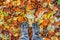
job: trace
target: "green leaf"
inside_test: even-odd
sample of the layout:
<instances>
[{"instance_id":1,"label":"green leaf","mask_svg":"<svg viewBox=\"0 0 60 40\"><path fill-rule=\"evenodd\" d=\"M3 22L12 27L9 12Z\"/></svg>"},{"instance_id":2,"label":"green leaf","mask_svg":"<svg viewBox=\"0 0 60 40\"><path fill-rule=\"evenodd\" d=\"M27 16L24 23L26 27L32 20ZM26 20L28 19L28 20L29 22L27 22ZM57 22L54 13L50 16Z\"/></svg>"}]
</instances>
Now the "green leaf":
<instances>
[{"instance_id":1,"label":"green leaf","mask_svg":"<svg viewBox=\"0 0 60 40\"><path fill-rule=\"evenodd\" d=\"M60 4L60 0L58 0L57 4L58 3L59 6Z\"/></svg>"},{"instance_id":2,"label":"green leaf","mask_svg":"<svg viewBox=\"0 0 60 40\"><path fill-rule=\"evenodd\" d=\"M4 16L8 16L8 13L4 12Z\"/></svg>"}]
</instances>

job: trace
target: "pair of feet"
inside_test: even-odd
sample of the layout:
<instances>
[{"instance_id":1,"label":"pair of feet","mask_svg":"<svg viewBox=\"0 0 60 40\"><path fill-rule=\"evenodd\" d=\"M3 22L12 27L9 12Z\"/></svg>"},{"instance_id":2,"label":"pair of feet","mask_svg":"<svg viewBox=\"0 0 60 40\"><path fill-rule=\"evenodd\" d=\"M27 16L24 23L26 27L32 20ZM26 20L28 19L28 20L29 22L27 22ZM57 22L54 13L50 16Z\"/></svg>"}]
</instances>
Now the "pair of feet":
<instances>
[{"instance_id":1,"label":"pair of feet","mask_svg":"<svg viewBox=\"0 0 60 40\"><path fill-rule=\"evenodd\" d=\"M29 40L28 31L28 23L27 22L23 22L21 25L22 32L22 36L18 39L21 40ZM41 36L40 38L39 35L39 29L37 23L33 23L35 24L32 24L32 28L33 34L32 40L42 40Z\"/></svg>"}]
</instances>

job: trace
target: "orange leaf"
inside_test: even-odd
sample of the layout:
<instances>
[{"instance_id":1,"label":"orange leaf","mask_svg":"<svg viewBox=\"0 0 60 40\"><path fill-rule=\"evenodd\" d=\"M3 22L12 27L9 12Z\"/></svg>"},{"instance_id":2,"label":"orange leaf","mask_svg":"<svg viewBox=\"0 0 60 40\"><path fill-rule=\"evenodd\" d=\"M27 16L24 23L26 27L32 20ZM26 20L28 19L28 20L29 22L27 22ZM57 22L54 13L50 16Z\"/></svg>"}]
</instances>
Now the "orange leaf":
<instances>
[{"instance_id":1,"label":"orange leaf","mask_svg":"<svg viewBox=\"0 0 60 40\"><path fill-rule=\"evenodd\" d=\"M24 17L18 16L18 20L19 22L23 22L24 19L22 18Z\"/></svg>"},{"instance_id":2,"label":"orange leaf","mask_svg":"<svg viewBox=\"0 0 60 40\"><path fill-rule=\"evenodd\" d=\"M48 20L44 20L42 23L43 26L47 26L48 24Z\"/></svg>"}]
</instances>

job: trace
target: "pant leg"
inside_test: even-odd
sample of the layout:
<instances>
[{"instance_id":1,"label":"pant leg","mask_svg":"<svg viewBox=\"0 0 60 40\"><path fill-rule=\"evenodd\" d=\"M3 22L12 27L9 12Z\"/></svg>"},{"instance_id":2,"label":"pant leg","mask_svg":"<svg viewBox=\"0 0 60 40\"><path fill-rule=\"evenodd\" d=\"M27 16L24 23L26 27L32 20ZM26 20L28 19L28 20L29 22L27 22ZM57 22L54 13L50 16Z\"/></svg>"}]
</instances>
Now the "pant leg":
<instances>
[{"instance_id":1,"label":"pant leg","mask_svg":"<svg viewBox=\"0 0 60 40\"><path fill-rule=\"evenodd\" d=\"M37 24L38 23L34 23L32 26L33 35L32 40L43 40L39 35L39 28Z\"/></svg>"},{"instance_id":2,"label":"pant leg","mask_svg":"<svg viewBox=\"0 0 60 40\"><path fill-rule=\"evenodd\" d=\"M28 23L24 22L21 24L22 34L22 36L18 39L21 40L29 40L28 31Z\"/></svg>"}]
</instances>

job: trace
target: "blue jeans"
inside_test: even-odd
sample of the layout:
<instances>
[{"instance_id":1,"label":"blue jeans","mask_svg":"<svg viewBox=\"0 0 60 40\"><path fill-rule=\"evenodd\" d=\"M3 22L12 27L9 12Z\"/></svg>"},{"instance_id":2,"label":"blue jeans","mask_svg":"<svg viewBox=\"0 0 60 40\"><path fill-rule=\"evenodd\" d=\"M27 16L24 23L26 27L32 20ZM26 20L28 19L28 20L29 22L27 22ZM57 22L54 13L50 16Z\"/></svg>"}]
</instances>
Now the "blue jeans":
<instances>
[{"instance_id":1,"label":"blue jeans","mask_svg":"<svg viewBox=\"0 0 60 40\"><path fill-rule=\"evenodd\" d=\"M29 40L28 31L28 23L24 22L21 24L22 34L22 35L19 40ZM34 23L32 26L33 35L32 40L42 40L42 38L40 38L38 34L39 34L39 29L37 23Z\"/></svg>"}]
</instances>

